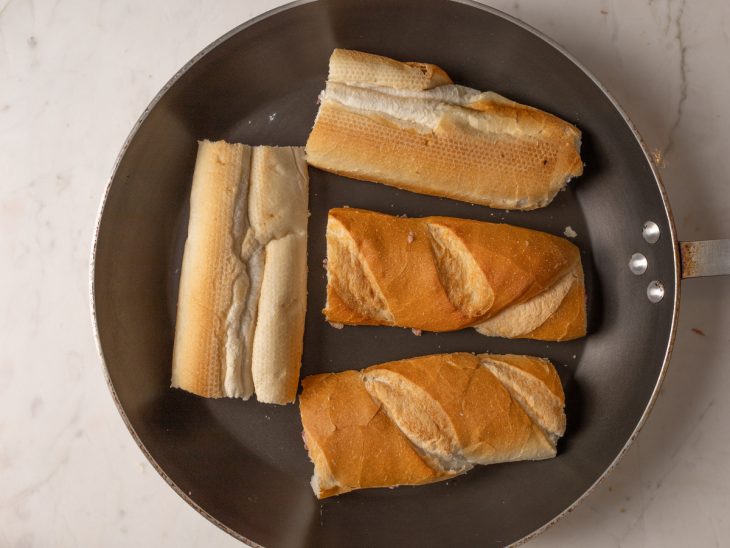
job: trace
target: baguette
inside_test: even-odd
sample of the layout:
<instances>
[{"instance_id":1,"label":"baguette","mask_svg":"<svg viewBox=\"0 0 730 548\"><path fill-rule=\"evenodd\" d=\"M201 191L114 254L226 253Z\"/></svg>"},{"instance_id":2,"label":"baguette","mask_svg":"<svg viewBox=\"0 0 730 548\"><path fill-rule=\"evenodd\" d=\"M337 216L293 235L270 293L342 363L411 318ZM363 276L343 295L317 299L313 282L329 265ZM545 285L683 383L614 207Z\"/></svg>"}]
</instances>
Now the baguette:
<instances>
[{"instance_id":1,"label":"baguette","mask_svg":"<svg viewBox=\"0 0 730 548\"><path fill-rule=\"evenodd\" d=\"M582 175L583 166L580 156L581 133L577 128L553 115L512 101L492 92L483 92L453 84L447 74L437 66L423 63L402 63L388 58L356 51L335 49L330 58L328 82L320 97L321 105L306 145L307 162L312 166L352 178L377 182L414 192L451 198L497 208L528 210L546 206L571 178Z\"/></svg>"},{"instance_id":2,"label":"baguette","mask_svg":"<svg viewBox=\"0 0 730 548\"><path fill-rule=\"evenodd\" d=\"M320 499L362 488L425 484L447 479L466 472L477 464L546 459L556 456L556 443L565 431L564 393L556 371L548 360L528 356L456 353L426 356L376 365L361 371L321 374L304 378L300 404L304 443L315 468L311 483L315 495Z\"/></svg>"},{"instance_id":3,"label":"baguette","mask_svg":"<svg viewBox=\"0 0 730 548\"><path fill-rule=\"evenodd\" d=\"M294 401L298 384L306 306L306 259L308 179L302 147L254 147L223 142L200 141L191 190L190 219L181 272L172 368L172 386L206 397L239 397L247 400L255 392L259 401L282 404Z\"/></svg>"},{"instance_id":4,"label":"baguette","mask_svg":"<svg viewBox=\"0 0 730 548\"><path fill-rule=\"evenodd\" d=\"M483 335L556 341L573 339L586 335L586 307L582 265L578 248L563 238L524 228L446 217L402 218L354 208L336 208L329 211L327 230L327 299L324 314L332 324L399 326L438 332L473 327Z\"/></svg>"}]
</instances>

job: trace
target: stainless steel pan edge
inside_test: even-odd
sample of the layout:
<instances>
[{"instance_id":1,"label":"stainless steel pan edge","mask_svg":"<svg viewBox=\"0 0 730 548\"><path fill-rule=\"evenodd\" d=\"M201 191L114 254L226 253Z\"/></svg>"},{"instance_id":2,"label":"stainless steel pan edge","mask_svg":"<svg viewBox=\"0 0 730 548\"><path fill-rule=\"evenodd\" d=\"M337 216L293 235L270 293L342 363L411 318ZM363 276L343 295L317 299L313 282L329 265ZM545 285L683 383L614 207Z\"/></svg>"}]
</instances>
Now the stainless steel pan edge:
<instances>
[{"instance_id":1,"label":"stainless steel pan edge","mask_svg":"<svg viewBox=\"0 0 730 548\"><path fill-rule=\"evenodd\" d=\"M472 0L451 0L493 13L530 32L549 44L565 56L590 78L609 100L625 121L639 144L653 175L662 198L662 202L669 221L670 237L673 243L673 261L675 274L674 279L674 292L673 315L669 340L664 356L661 370L647 406L636 427L619 453L603 473L577 500L560 514L544 525L513 544L517 546L526 543L554 525L570 513L595 490L618 464L626 453L640 432L653 408L666 375L676 337L680 299L682 273L678 239L673 215L665 187L648 151L646 144L634 123L615 98L596 76L589 70L573 55L556 41L537 29L510 15Z\"/></svg>"},{"instance_id":2,"label":"stainless steel pan edge","mask_svg":"<svg viewBox=\"0 0 730 548\"><path fill-rule=\"evenodd\" d=\"M488 12L503 18L535 35L552 46L570 60L587 75L607 97L629 126L641 148L659 189L669 222L669 236L674 243L674 301L672 311L671 331L661 370L647 406L638 423L625 445L614 460L599 478L570 506L552 520L514 544L521 544L533 538L554 524L576 508L616 466L641 430L655 402L661 385L664 379L675 339L680 298L680 280L682 276L679 247L673 217L664 186L644 143L635 126L615 99L600 81L571 54L548 36L519 20L498 10L471 0L450 0ZM251 546L259 545L221 523L199 506L171 480L145 448L129 421L112 384L101 345L96 315L94 271L97 245L101 220L114 175L133 138L151 111L170 88L193 65L210 51L229 38L264 19L286 10L310 3L316 0L298 0L268 11L238 26L211 43L181 68L165 85L148 106L134 125L115 162L110 179L106 186L97 215L91 249L90 272L90 305L92 322L97 349L104 365L105 377L116 406L128 430L145 456L164 480L194 509L224 531Z\"/></svg>"}]
</instances>

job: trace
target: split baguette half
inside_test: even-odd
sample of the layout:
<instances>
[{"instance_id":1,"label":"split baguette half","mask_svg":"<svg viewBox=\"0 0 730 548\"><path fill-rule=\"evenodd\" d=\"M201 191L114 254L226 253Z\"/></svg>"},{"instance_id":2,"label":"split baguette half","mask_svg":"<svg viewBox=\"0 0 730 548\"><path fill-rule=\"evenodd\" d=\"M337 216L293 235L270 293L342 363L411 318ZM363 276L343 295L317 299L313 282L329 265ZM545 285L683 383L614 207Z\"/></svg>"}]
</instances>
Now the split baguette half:
<instances>
[{"instance_id":1,"label":"split baguette half","mask_svg":"<svg viewBox=\"0 0 730 548\"><path fill-rule=\"evenodd\" d=\"M563 238L537 231L508 225L445 217L404 218L353 208L336 208L329 211L327 229L327 299L324 314L332 324L397 326L440 332L472 327L484 335L491 336L559 341L578 338L586 335L586 303L582 264L578 248Z\"/></svg>"},{"instance_id":2,"label":"split baguette half","mask_svg":"<svg viewBox=\"0 0 730 548\"><path fill-rule=\"evenodd\" d=\"M404 63L376 55L336 48L330 57L328 81L320 97L321 105L306 145L307 163L321 169L357 179L377 182L419 193L445 197L497 208L527 210L546 206L571 178L582 175L583 166L580 156L581 133L576 127L550 114L512 101L492 92L483 92L454 84L440 67L423 63Z\"/></svg>"},{"instance_id":3,"label":"split baguette half","mask_svg":"<svg viewBox=\"0 0 730 548\"><path fill-rule=\"evenodd\" d=\"M375 365L364 370L315 375L304 378L300 404L304 441L315 469L311 484L315 494L320 499L362 488L425 484L447 479L466 472L475 465L524 460L539 460L555 457L558 440L565 432L564 394L557 372L548 360L527 356L454 353L427 356Z\"/></svg>"},{"instance_id":4,"label":"split baguette half","mask_svg":"<svg viewBox=\"0 0 730 548\"><path fill-rule=\"evenodd\" d=\"M306 308L308 175L302 147L253 147L241 144L200 141L192 185L188 232L182 264L173 355L172 386L206 397L239 397L247 400L254 392L260 402L284 404L294 401L298 385Z\"/></svg>"}]
</instances>

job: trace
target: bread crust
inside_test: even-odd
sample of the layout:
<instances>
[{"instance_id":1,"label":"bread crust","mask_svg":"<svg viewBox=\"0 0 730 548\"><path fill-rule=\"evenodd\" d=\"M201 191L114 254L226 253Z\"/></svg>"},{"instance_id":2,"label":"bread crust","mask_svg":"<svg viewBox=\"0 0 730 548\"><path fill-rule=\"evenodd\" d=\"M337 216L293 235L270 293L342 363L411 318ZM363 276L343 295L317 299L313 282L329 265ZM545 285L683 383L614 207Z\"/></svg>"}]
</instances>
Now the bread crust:
<instances>
[{"instance_id":1,"label":"bread crust","mask_svg":"<svg viewBox=\"0 0 730 548\"><path fill-rule=\"evenodd\" d=\"M566 340L584 336L586 332L585 290L579 249L566 239L540 232L508 225L445 217L404 218L353 208L336 208L329 211L327 231L327 302L323 312L330 323L388 325L435 331L449 331L473 326L488 335L546 340ZM556 296L550 291L565 279L569 284L567 291ZM499 315L517 311L504 322Z\"/></svg>"},{"instance_id":2,"label":"bread crust","mask_svg":"<svg viewBox=\"0 0 730 548\"><path fill-rule=\"evenodd\" d=\"M180 281L171 384L204 397L218 398L226 395L223 388L226 364L226 344L229 330L225 319L230 309L245 290L241 279L245 268L237 248L240 244L240 237L229 229L247 189L240 184L242 180L248 181L250 169L251 147L242 144L202 141L199 146L193 179L188 237L185 244Z\"/></svg>"},{"instance_id":3,"label":"bread crust","mask_svg":"<svg viewBox=\"0 0 730 548\"><path fill-rule=\"evenodd\" d=\"M427 65L421 82L401 75L413 70L413 65L366 53L335 50L330 60L330 74L315 123L306 145L307 160L310 165L352 178L376 182L419 193L441 196L497 208L528 210L546 206L570 179L581 174L583 166L580 156L581 132L572 125L548 113L517 103L491 92L482 92L451 84L446 73L432 65Z\"/></svg>"},{"instance_id":4,"label":"bread crust","mask_svg":"<svg viewBox=\"0 0 730 548\"><path fill-rule=\"evenodd\" d=\"M305 442L315 468L312 486L319 499L361 488L424 484L443 480L468 471L473 465L520 460L537 460L556 456L555 443L565 430L564 396L557 373L549 361L528 356L455 353L419 357L376 365L363 370L311 376L304 379L300 407Z\"/></svg>"}]
</instances>

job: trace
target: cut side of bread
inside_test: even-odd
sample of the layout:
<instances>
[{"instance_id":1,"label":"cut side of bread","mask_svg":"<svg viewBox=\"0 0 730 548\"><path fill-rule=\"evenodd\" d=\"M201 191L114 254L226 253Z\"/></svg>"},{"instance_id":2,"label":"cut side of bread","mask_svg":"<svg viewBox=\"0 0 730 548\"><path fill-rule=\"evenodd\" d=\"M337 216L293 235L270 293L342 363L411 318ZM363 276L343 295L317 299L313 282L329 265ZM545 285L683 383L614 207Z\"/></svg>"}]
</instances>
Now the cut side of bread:
<instances>
[{"instance_id":1,"label":"cut side of bread","mask_svg":"<svg viewBox=\"0 0 730 548\"><path fill-rule=\"evenodd\" d=\"M236 397L247 399L255 393L260 402L289 403L295 399L298 382L306 307L306 257L308 178L303 149L299 147L253 147L223 142L200 141L191 191L190 218L181 271L171 385L205 397Z\"/></svg>"},{"instance_id":2,"label":"cut side of bread","mask_svg":"<svg viewBox=\"0 0 730 548\"><path fill-rule=\"evenodd\" d=\"M528 210L546 206L571 178L581 175L583 166L580 156L581 133L576 127L550 114L512 101L492 92L484 92L453 84L445 72L434 64L404 63L380 56L356 51L336 49L330 58L329 75L315 123L306 145L307 163L321 169L357 179L382 183L415 192L446 197L497 208Z\"/></svg>"},{"instance_id":3,"label":"cut side of bread","mask_svg":"<svg viewBox=\"0 0 730 548\"><path fill-rule=\"evenodd\" d=\"M580 253L577 247L563 238L536 231L508 225L445 217L405 218L352 208L336 208L329 211L327 230L327 300L324 314L329 322L353 325L389 325L433 331L448 331L471 327L488 336L550 340L568 340L586 335L586 302Z\"/></svg>"},{"instance_id":4,"label":"cut side of bread","mask_svg":"<svg viewBox=\"0 0 730 548\"><path fill-rule=\"evenodd\" d=\"M522 460L540 460L556 456L556 442L565 432L564 395L555 369L547 360L526 356L455 353L420 357L376 365L364 370L311 376L304 379L300 407L305 443L314 466L312 486L317 498L324 498L361 488L418 485L447 479L466 472L475 465Z\"/></svg>"}]
</instances>

